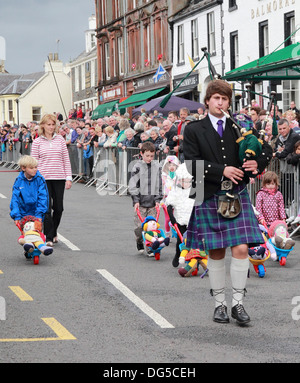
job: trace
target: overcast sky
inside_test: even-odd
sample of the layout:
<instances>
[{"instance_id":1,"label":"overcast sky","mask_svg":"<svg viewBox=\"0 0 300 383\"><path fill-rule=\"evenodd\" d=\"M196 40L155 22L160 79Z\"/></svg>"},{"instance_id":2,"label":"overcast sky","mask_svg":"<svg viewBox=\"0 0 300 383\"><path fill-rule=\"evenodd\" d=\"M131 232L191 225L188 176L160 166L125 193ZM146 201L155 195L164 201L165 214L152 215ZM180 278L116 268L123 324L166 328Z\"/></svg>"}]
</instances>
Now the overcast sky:
<instances>
[{"instance_id":1,"label":"overcast sky","mask_svg":"<svg viewBox=\"0 0 300 383\"><path fill-rule=\"evenodd\" d=\"M66 63L76 58L85 48L85 36L84 32L89 29L88 18L95 13L95 0L0 0L0 36L4 37L6 45L6 54L5 69L12 74L27 74L37 72L44 71L44 64L49 53L54 53L58 51L60 60ZM61 40L58 44L56 40Z\"/></svg>"}]
</instances>

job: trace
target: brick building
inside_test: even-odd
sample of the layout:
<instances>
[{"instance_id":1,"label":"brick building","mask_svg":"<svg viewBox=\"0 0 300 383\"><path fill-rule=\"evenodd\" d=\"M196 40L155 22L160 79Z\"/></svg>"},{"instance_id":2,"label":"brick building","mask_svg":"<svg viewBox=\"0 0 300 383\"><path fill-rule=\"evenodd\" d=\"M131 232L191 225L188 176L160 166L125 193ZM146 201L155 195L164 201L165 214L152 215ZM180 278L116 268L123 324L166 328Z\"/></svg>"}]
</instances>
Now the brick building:
<instances>
[{"instance_id":1,"label":"brick building","mask_svg":"<svg viewBox=\"0 0 300 383\"><path fill-rule=\"evenodd\" d=\"M97 27L96 31L98 52L98 79L99 116L104 115L107 110L112 111L118 103L124 102L123 107L133 107L145 102L150 93L145 93L151 90L151 96L167 94L172 86L172 78L171 74L172 64L172 34L168 20L170 16L187 6L189 0L95 0ZM155 84L153 77L160 63L166 72ZM133 106L129 98L132 94L141 96L136 98Z\"/></svg>"}]
</instances>

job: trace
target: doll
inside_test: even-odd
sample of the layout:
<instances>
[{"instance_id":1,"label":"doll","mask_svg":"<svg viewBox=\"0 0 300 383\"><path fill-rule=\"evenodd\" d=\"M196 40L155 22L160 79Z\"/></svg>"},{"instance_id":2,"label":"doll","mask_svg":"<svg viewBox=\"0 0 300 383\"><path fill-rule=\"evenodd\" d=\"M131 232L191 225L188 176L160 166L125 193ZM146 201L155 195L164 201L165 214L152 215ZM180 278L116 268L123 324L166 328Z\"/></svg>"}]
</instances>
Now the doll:
<instances>
[{"instance_id":1,"label":"doll","mask_svg":"<svg viewBox=\"0 0 300 383\"><path fill-rule=\"evenodd\" d=\"M201 277L202 277L208 272L207 265L207 259L208 257L205 251L201 251L198 249L188 249L186 246L186 232L184 235L184 240L180 246L181 254L180 252L179 263L182 266L178 269L178 273L183 277L188 277L191 275L197 275L199 265L201 265L204 271Z\"/></svg>"},{"instance_id":2,"label":"doll","mask_svg":"<svg viewBox=\"0 0 300 383\"><path fill-rule=\"evenodd\" d=\"M23 246L25 253L29 253L33 252L35 248L45 255L49 255L53 252L53 248L46 245L45 242L45 237L42 231L42 222L34 216L25 216L20 222L20 230L22 231L23 235L20 236L18 240L19 244Z\"/></svg>"},{"instance_id":3,"label":"doll","mask_svg":"<svg viewBox=\"0 0 300 383\"><path fill-rule=\"evenodd\" d=\"M156 250L160 247L168 246L170 241L168 237L166 238L162 235L160 230L159 229L160 226L156 219L152 216L148 216L144 221L142 224L142 229L144 232L144 236L146 241L146 245L151 247L152 250Z\"/></svg>"},{"instance_id":4,"label":"doll","mask_svg":"<svg viewBox=\"0 0 300 383\"><path fill-rule=\"evenodd\" d=\"M275 220L270 226L269 231L271 238L272 243L278 248L281 249L289 250L290 249L295 245L295 241L290 238L289 238L287 226L285 222L283 221Z\"/></svg>"}]
</instances>

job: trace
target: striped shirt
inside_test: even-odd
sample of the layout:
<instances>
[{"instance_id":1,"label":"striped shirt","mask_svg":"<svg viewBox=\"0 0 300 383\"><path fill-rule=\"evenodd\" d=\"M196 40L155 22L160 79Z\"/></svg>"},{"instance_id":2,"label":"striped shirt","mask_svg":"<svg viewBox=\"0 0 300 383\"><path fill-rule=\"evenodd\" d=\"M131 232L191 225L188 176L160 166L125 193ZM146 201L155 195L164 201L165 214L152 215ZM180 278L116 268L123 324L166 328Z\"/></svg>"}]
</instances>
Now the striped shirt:
<instances>
[{"instance_id":1,"label":"striped shirt","mask_svg":"<svg viewBox=\"0 0 300 383\"><path fill-rule=\"evenodd\" d=\"M47 180L61 180L63 179L72 180L72 174L70 160L68 150L64 138L60 135L54 134L51 140L47 139L45 136L41 136L33 140L31 151L31 156L38 160L38 169L43 176Z\"/></svg>"}]
</instances>

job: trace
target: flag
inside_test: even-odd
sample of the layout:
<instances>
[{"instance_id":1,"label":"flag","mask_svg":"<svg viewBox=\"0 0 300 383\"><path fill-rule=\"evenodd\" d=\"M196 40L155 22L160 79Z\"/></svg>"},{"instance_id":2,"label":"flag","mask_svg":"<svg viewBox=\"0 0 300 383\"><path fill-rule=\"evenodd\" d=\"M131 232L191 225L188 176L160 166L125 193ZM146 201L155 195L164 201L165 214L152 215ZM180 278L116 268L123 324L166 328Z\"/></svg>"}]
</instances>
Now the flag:
<instances>
[{"instance_id":1,"label":"flag","mask_svg":"<svg viewBox=\"0 0 300 383\"><path fill-rule=\"evenodd\" d=\"M157 83L160 79L166 72L162 65L160 63L159 66L154 76L153 77L155 83Z\"/></svg>"},{"instance_id":2,"label":"flag","mask_svg":"<svg viewBox=\"0 0 300 383\"><path fill-rule=\"evenodd\" d=\"M189 58L190 65L193 70L194 71L196 70L192 68L196 67L195 66L195 64L191 57L188 55L188 60Z\"/></svg>"}]
</instances>

